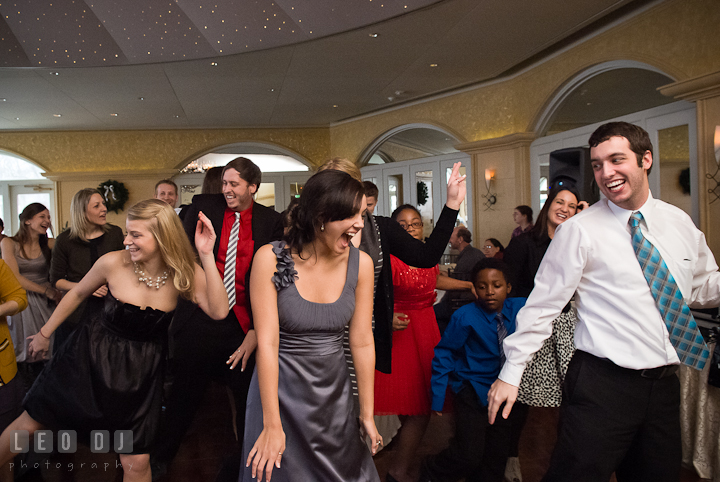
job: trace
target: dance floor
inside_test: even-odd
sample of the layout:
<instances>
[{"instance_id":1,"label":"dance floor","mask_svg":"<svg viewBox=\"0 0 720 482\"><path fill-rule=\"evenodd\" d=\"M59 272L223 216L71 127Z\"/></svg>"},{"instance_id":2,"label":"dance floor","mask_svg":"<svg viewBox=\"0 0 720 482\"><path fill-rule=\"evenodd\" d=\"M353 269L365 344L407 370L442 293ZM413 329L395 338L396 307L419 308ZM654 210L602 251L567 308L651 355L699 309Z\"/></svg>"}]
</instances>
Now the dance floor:
<instances>
[{"instance_id":1,"label":"dance floor","mask_svg":"<svg viewBox=\"0 0 720 482\"><path fill-rule=\"evenodd\" d=\"M157 482L214 482L224 459L235 456L239 449L232 430L230 408L224 387L212 384L206 396L203 410L196 418L176 459L165 477ZM22 482L121 482L123 473L116 466L116 456L109 454L92 454L87 448L79 447L78 453L69 458L54 457L22 478ZM555 428L557 421L557 409L532 409L521 440L520 457L524 482L539 482L546 469L555 440ZM418 468L421 456L440 451L451 435L452 429L452 417L445 416L441 417L433 416L427 434L417 455ZM393 454L393 444L375 456L376 465L383 481ZM702 481L692 471L683 469L680 482L697 482Z\"/></svg>"}]
</instances>

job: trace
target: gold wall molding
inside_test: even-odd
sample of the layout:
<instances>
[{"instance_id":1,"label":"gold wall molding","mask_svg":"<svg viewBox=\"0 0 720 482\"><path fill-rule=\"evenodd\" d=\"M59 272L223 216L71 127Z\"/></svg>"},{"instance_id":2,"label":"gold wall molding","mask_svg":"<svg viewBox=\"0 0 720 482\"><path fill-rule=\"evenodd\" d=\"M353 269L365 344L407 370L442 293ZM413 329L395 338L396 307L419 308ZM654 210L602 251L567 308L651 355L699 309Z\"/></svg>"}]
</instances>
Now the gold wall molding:
<instances>
[{"instance_id":1,"label":"gold wall molding","mask_svg":"<svg viewBox=\"0 0 720 482\"><path fill-rule=\"evenodd\" d=\"M99 177L111 179L128 180L132 180L154 178L158 180L171 178L180 172L176 169L147 169L149 170L131 171L105 171L83 172L69 172L65 173L51 172L46 172L42 173L44 177L56 182L85 181L94 181Z\"/></svg>"},{"instance_id":2,"label":"gold wall molding","mask_svg":"<svg viewBox=\"0 0 720 482\"><path fill-rule=\"evenodd\" d=\"M273 145L294 153L312 165L319 165L330 156L329 128L261 129L243 129L226 129L99 131L44 131L0 132L0 149L8 150L33 162L50 172L86 172L164 169L178 169L201 155L228 144L247 142Z\"/></svg>"},{"instance_id":3,"label":"gold wall molding","mask_svg":"<svg viewBox=\"0 0 720 482\"><path fill-rule=\"evenodd\" d=\"M476 154L486 152L502 151L519 147L528 147L537 137L535 133L531 132L521 132L500 137L459 144L454 146L457 150L465 152L469 154Z\"/></svg>"},{"instance_id":4,"label":"gold wall molding","mask_svg":"<svg viewBox=\"0 0 720 482\"><path fill-rule=\"evenodd\" d=\"M714 72L666 85L658 88L659 92L666 96L675 98L681 100L694 101L716 97L720 95L720 70Z\"/></svg>"}]
</instances>

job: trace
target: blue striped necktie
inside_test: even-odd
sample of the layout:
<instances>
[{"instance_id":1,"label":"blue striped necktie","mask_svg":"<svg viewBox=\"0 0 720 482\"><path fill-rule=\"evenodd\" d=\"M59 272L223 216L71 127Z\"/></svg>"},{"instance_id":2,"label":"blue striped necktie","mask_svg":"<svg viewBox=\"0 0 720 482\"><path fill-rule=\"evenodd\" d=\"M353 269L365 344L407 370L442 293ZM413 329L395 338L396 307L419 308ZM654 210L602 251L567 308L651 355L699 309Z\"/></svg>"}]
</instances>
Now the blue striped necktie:
<instances>
[{"instance_id":1,"label":"blue striped necktie","mask_svg":"<svg viewBox=\"0 0 720 482\"><path fill-rule=\"evenodd\" d=\"M228 294L229 304L229 308L232 309L236 302L236 294L235 290L236 282L235 278L236 268L237 249L239 234L240 212L235 213L235 219L231 229L226 255L223 280L225 288Z\"/></svg>"},{"instance_id":2,"label":"blue striped necktie","mask_svg":"<svg viewBox=\"0 0 720 482\"><path fill-rule=\"evenodd\" d=\"M502 368L505 362L506 358L504 353L503 344L504 339L507 337L508 333L507 329L503 321L504 317L501 313L498 313L495 318L497 323L497 330L499 347L500 363L500 367Z\"/></svg>"},{"instance_id":3,"label":"blue striped necktie","mask_svg":"<svg viewBox=\"0 0 720 482\"><path fill-rule=\"evenodd\" d=\"M709 351L698 329L695 321L674 279L662 257L656 247L645 238L639 225L644 216L639 212L634 212L629 219L633 247L656 304L666 324L672 344L675 348L681 362L691 367L702 370L709 356Z\"/></svg>"}]
</instances>

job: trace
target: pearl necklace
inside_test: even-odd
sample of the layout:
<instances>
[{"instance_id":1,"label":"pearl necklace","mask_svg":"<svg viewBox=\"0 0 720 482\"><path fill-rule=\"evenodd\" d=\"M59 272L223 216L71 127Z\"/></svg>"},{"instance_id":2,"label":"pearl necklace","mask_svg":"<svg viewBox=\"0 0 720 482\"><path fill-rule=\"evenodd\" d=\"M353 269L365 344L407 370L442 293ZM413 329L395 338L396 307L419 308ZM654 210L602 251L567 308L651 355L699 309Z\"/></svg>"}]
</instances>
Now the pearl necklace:
<instances>
[{"instance_id":1,"label":"pearl necklace","mask_svg":"<svg viewBox=\"0 0 720 482\"><path fill-rule=\"evenodd\" d=\"M138 277L138 281L146 284L149 288L153 288L153 279L144 272L137 263L134 263L134 272ZM168 277L168 273L166 269L154 282L155 288L159 290L165 284Z\"/></svg>"}]
</instances>

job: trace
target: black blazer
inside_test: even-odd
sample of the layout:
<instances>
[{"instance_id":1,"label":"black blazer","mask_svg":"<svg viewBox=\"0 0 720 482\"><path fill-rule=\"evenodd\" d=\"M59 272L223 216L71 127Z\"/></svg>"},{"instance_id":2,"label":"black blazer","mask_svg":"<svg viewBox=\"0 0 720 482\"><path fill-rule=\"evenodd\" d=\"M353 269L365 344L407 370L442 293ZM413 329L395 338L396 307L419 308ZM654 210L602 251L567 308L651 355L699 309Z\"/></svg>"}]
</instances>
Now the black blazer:
<instances>
[{"instance_id":1,"label":"black blazer","mask_svg":"<svg viewBox=\"0 0 720 482\"><path fill-rule=\"evenodd\" d=\"M392 321L394 308L392 274L390 255L394 255L410 266L421 268L431 268L437 264L445 250L453 231L458 212L445 206L431 234L424 243L412 237L395 221L390 218L382 216L374 217L380 233L380 240L383 256L383 265L377 284L374 302L375 328L376 369L384 373L391 373L392 339Z\"/></svg>"},{"instance_id":2,"label":"black blazer","mask_svg":"<svg viewBox=\"0 0 720 482\"><path fill-rule=\"evenodd\" d=\"M523 233L512 239L505 250L503 260L510 268L511 274L512 291L510 296L517 297L528 297L534 286L534 279L543 258L549 246L551 239L546 234L537 238L532 230L531 231Z\"/></svg>"},{"instance_id":3,"label":"black blazer","mask_svg":"<svg viewBox=\"0 0 720 482\"><path fill-rule=\"evenodd\" d=\"M217 259L220 242L224 213L227 206L224 196L220 194L200 194L193 197L192 203L185 211L183 220L184 228L193 248L195 231L199 212L201 211L208 217L212 224L217 236L214 248L214 254ZM253 202L252 213L252 238L254 243L253 256L261 246L282 238L283 234L283 219L281 214L270 208L261 205ZM182 308L179 302L174 322L174 331L178 330L192 314L188 306L184 302ZM252 312L250 308L249 285L250 270L252 266L252 260L246 275L247 299L247 307L252 324ZM235 318L231 311L229 317Z\"/></svg>"}]
</instances>

